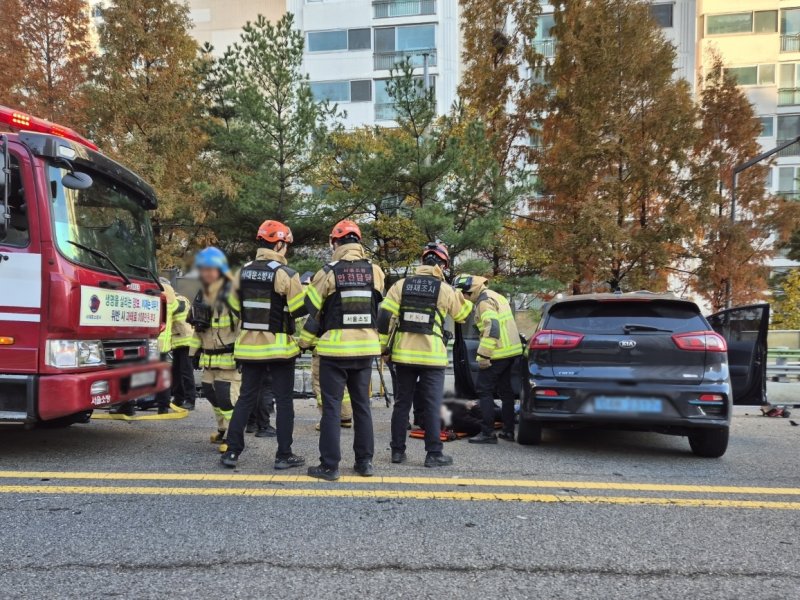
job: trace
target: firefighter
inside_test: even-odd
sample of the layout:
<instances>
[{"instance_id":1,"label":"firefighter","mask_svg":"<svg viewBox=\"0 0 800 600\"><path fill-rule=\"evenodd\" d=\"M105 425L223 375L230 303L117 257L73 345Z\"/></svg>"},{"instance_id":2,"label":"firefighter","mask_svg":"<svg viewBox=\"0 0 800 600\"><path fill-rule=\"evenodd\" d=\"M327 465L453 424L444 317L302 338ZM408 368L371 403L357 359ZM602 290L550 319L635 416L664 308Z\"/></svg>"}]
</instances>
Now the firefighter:
<instances>
[{"instance_id":1,"label":"firefighter","mask_svg":"<svg viewBox=\"0 0 800 600\"><path fill-rule=\"evenodd\" d=\"M233 411L234 403L239 395L241 378L234 359L234 346L239 328L239 314L231 307L233 282L226 255L217 247L208 247L196 254L195 265L198 271L201 287L191 305L189 321L194 328L191 348L191 354L200 353L199 364L203 370L202 381L202 391L213 407L217 423L217 432L211 436L212 443L217 443L221 452L227 451L225 436Z\"/></svg>"},{"instance_id":2,"label":"firefighter","mask_svg":"<svg viewBox=\"0 0 800 600\"><path fill-rule=\"evenodd\" d=\"M194 410L196 397L194 375L194 370L190 356L190 348L194 334L192 327L187 321L192 303L185 297L177 294L176 298L178 305L173 315L171 331L172 361L172 373L174 405L190 410Z\"/></svg>"},{"instance_id":3,"label":"firefighter","mask_svg":"<svg viewBox=\"0 0 800 600\"><path fill-rule=\"evenodd\" d=\"M413 276L400 280L391 287L382 303L378 319L378 328L384 360L391 360L396 371L395 402L391 422L391 461L398 464L406 462L406 442L409 416L415 396L423 402L423 425L425 432L426 467L438 467L452 464L452 457L442 453L443 445L440 437L441 427L441 407L443 399L445 372L448 362L447 344L445 334L445 319L448 314L458 323L465 322L472 310L472 303L464 298L461 292L445 282L444 271L448 269L450 260L447 247L439 242L431 242L424 248L421 259L422 263Z\"/></svg>"},{"instance_id":4,"label":"firefighter","mask_svg":"<svg viewBox=\"0 0 800 600\"><path fill-rule=\"evenodd\" d=\"M461 274L454 283L475 305L475 323L481 333L480 341L477 351L477 359L479 370L477 381L477 388L483 420L483 425L481 433L469 439L469 443L484 444L497 444L497 438L494 431L494 392L498 390L502 403L503 428L498 437L510 441L514 441L515 421L515 397L511 382L512 367L523 351L518 331L510 305L505 297L487 287L487 278Z\"/></svg>"},{"instance_id":5,"label":"firefighter","mask_svg":"<svg viewBox=\"0 0 800 600\"><path fill-rule=\"evenodd\" d=\"M169 361L169 354L172 349L172 330L175 314L179 307L179 302L175 292L168 280L160 277L161 287L163 288L162 299L166 306L166 321L165 326L158 336L158 344L161 361ZM171 391L169 388L156 394L155 403L158 409L158 414L165 414L169 412L171 396Z\"/></svg>"},{"instance_id":6,"label":"firefighter","mask_svg":"<svg viewBox=\"0 0 800 600\"><path fill-rule=\"evenodd\" d=\"M332 261L316 273L306 291L305 304L310 316L304 325L300 337L300 345L304 348L315 346L320 359L319 378L323 403L319 442L320 465L308 469L309 476L333 481L339 478L341 417L342 401L345 388L350 392L354 429L355 472L362 476L373 476L374 437L369 391L373 360L380 355L380 344L376 328L377 311L384 285L384 272L369 261L361 244L361 231L353 221L345 220L335 225L329 238L333 250Z\"/></svg>"},{"instance_id":7,"label":"firefighter","mask_svg":"<svg viewBox=\"0 0 800 600\"><path fill-rule=\"evenodd\" d=\"M241 394L234 410L227 437L228 449L221 457L221 463L228 468L235 468L245 445L245 430L249 417L259 402L263 387L269 377L276 406L277 449L274 466L277 471L303 466L306 460L292 453L294 418L293 394L294 390L295 362L300 350L293 336L295 332L295 319L306 314L304 303L304 290L297 273L286 265L286 254L293 239L291 229L279 221L267 220L262 223L257 232L256 238L259 245L255 260L244 265L235 280L230 304L241 314L241 332L236 341L234 355L242 370Z\"/></svg>"}]
</instances>

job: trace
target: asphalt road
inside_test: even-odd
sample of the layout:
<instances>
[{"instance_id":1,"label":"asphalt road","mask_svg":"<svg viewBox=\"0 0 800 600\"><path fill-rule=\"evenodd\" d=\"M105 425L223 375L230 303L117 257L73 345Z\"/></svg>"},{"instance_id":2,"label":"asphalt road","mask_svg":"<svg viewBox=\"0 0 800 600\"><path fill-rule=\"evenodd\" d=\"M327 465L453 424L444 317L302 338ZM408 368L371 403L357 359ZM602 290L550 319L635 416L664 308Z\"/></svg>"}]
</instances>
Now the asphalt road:
<instances>
[{"instance_id":1,"label":"asphalt road","mask_svg":"<svg viewBox=\"0 0 800 600\"><path fill-rule=\"evenodd\" d=\"M388 463L388 410L376 402L377 478L352 478L352 452L346 449L342 482L326 483L271 470L275 440L248 438L249 447L235 472L218 467L218 453L208 441L213 419L205 404L184 420L133 423L98 421L58 431L4 429L0 441L0 598L106 597L145 598L578 598L798 598L800 591L800 470L797 465L800 430L785 420L737 415L730 451L720 460L693 458L685 439L646 434L599 432L546 433L544 445L534 449L507 443L479 448L461 440L445 445L457 462L453 468L433 471L422 468L422 441L409 440L410 464L396 466ZM309 400L299 401L295 449L312 463L316 456L315 410ZM343 432L343 445L348 446L352 432Z\"/></svg>"}]
</instances>

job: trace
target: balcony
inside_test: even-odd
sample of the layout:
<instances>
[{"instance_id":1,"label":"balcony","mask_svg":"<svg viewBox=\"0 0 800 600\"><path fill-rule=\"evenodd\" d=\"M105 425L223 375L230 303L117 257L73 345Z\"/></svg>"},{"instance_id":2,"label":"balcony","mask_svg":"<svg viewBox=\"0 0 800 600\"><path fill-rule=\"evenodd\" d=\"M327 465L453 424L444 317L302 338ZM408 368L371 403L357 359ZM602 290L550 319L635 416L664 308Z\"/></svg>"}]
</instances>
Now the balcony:
<instances>
[{"instance_id":1,"label":"balcony","mask_svg":"<svg viewBox=\"0 0 800 600\"><path fill-rule=\"evenodd\" d=\"M372 4L374 12L374 19L412 16L427 15L432 15L436 13L436 0L374 0Z\"/></svg>"},{"instance_id":2,"label":"balcony","mask_svg":"<svg viewBox=\"0 0 800 600\"><path fill-rule=\"evenodd\" d=\"M800 191L795 190L782 191L780 190L775 192L775 196L781 199L791 201L796 201L800 200Z\"/></svg>"},{"instance_id":3,"label":"balcony","mask_svg":"<svg viewBox=\"0 0 800 600\"><path fill-rule=\"evenodd\" d=\"M800 88L782 88L778 90L778 106L787 106L800 105Z\"/></svg>"},{"instance_id":4,"label":"balcony","mask_svg":"<svg viewBox=\"0 0 800 600\"><path fill-rule=\"evenodd\" d=\"M548 38L544 39L533 40L533 46L537 53L541 54L546 58L554 58L555 56L557 41L555 38Z\"/></svg>"},{"instance_id":5,"label":"balcony","mask_svg":"<svg viewBox=\"0 0 800 600\"><path fill-rule=\"evenodd\" d=\"M433 49L427 49L411 50L388 52L376 52L374 55L374 70L391 70L401 63L408 59L412 67L424 67L424 59L423 55L428 54L428 67L435 67L437 63L437 50Z\"/></svg>"},{"instance_id":6,"label":"balcony","mask_svg":"<svg viewBox=\"0 0 800 600\"><path fill-rule=\"evenodd\" d=\"M781 35L781 43L780 52L800 52L800 34L793 34L789 35Z\"/></svg>"},{"instance_id":7,"label":"balcony","mask_svg":"<svg viewBox=\"0 0 800 600\"><path fill-rule=\"evenodd\" d=\"M786 148L778 153L777 153L776 157L795 157L800 156L800 143L795 143ZM776 144L779 146L784 143L790 140L784 140L778 139Z\"/></svg>"}]
</instances>

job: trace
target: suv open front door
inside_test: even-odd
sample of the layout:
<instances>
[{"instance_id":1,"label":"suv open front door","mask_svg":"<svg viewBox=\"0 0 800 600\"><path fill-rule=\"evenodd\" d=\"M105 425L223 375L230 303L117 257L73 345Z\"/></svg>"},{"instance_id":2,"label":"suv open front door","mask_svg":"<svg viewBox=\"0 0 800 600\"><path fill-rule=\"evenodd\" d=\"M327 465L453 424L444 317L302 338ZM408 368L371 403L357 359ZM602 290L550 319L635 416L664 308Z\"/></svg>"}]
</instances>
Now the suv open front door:
<instances>
[{"instance_id":1,"label":"suv open front door","mask_svg":"<svg viewBox=\"0 0 800 600\"><path fill-rule=\"evenodd\" d=\"M453 362L456 397L463 399L474 399L478 397L477 388L477 380L479 368L477 361L477 351L480 341L480 333L474 323L474 311L463 324L455 323L455 333L453 349ZM512 369L512 385L515 395L520 396L528 390L528 371L527 358L523 353ZM527 348L527 339L520 335L522 344Z\"/></svg>"},{"instance_id":2,"label":"suv open front door","mask_svg":"<svg viewBox=\"0 0 800 600\"><path fill-rule=\"evenodd\" d=\"M715 331L724 337L728 346L728 358L733 394L733 403L737 405L760 405L767 402L766 383L767 343L767 335L769 323L769 304L764 303L724 310L707 317L709 323Z\"/></svg>"}]
</instances>

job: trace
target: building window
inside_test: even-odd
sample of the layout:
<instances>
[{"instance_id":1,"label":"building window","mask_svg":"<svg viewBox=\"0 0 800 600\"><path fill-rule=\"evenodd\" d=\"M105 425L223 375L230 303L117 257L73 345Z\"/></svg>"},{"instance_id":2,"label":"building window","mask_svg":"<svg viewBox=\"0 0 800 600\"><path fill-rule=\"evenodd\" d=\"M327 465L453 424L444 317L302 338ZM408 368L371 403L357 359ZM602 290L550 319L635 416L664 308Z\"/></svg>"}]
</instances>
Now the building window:
<instances>
[{"instance_id":1,"label":"building window","mask_svg":"<svg viewBox=\"0 0 800 600\"><path fill-rule=\"evenodd\" d=\"M540 15L537 19L536 28L536 36L533 43L535 50L546 58L553 58L555 54L556 41L552 34L552 30L554 26L554 15L550 13Z\"/></svg>"},{"instance_id":2,"label":"building window","mask_svg":"<svg viewBox=\"0 0 800 600\"><path fill-rule=\"evenodd\" d=\"M765 11L747 12L712 15L706 16L706 35L720 35L742 33L777 33L777 10Z\"/></svg>"},{"instance_id":3,"label":"building window","mask_svg":"<svg viewBox=\"0 0 800 600\"><path fill-rule=\"evenodd\" d=\"M766 86L775 84L775 64L763 64L757 65L724 68L725 73L733 77L740 86Z\"/></svg>"},{"instance_id":4,"label":"building window","mask_svg":"<svg viewBox=\"0 0 800 600\"><path fill-rule=\"evenodd\" d=\"M374 18L382 18L399 17L423 15L431 15L436 13L436 0L373 0Z\"/></svg>"},{"instance_id":5,"label":"building window","mask_svg":"<svg viewBox=\"0 0 800 600\"><path fill-rule=\"evenodd\" d=\"M662 4L653 4L649 6L651 16L660 27L665 28L669 28L673 27L673 3L664 3Z\"/></svg>"},{"instance_id":6,"label":"building window","mask_svg":"<svg viewBox=\"0 0 800 600\"><path fill-rule=\"evenodd\" d=\"M792 166L787 167L778 167L778 186L777 195L784 197L793 199L797 198L798 184L798 175L796 167Z\"/></svg>"},{"instance_id":7,"label":"building window","mask_svg":"<svg viewBox=\"0 0 800 600\"><path fill-rule=\"evenodd\" d=\"M796 52L800 51L800 9L788 9L781 11L781 52Z\"/></svg>"},{"instance_id":8,"label":"building window","mask_svg":"<svg viewBox=\"0 0 800 600\"><path fill-rule=\"evenodd\" d=\"M386 70L407 59L411 62L412 66L417 67L424 66L424 55L428 55L428 66L436 66L435 33L435 24L422 24L409 26L376 28L374 32L375 62L375 70Z\"/></svg>"},{"instance_id":9,"label":"building window","mask_svg":"<svg viewBox=\"0 0 800 600\"><path fill-rule=\"evenodd\" d=\"M760 116L758 118L760 123L761 129L760 137L774 137L774 116Z\"/></svg>"},{"instance_id":10,"label":"building window","mask_svg":"<svg viewBox=\"0 0 800 600\"><path fill-rule=\"evenodd\" d=\"M308 52L324 52L348 50L370 50L370 28L363 29L337 30L308 32Z\"/></svg>"},{"instance_id":11,"label":"building window","mask_svg":"<svg viewBox=\"0 0 800 600\"><path fill-rule=\"evenodd\" d=\"M769 11L758 11L754 13L754 33L776 33L778 30L778 10L771 10Z\"/></svg>"},{"instance_id":12,"label":"building window","mask_svg":"<svg viewBox=\"0 0 800 600\"><path fill-rule=\"evenodd\" d=\"M394 101L387 91L387 85L390 79L379 79L375 81L375 119L379 121L390 121L396 118L396 110ZM429 80L431 88L431 92L435 95L435 77L430 76ZM422 77L413 77L418 84L422 85Z\"/></svg>"},{"instance_id":13,"label":"building window","mask_svg":"<svg viewBox=\"0 0 800 600\"><path fill-rule=\"evenodd\" d=\"M371 80L362 80L348 81L339 81L313 82L309 83L312 94L318 102L327 101L338 103L349 102L366 102L371 101Z\"/></svg>"},{"instance_id":14,"label":"building window","mask_svg":"<svg viewBox=\"0 0 800 600\"><path fill-rule=\"evenodd\" d=\"M789 115L777 115L777 136L778 143L796 138L800 133L800 114L793 114Z\"/></svg>"},{"instance_id":15,"label":"building window","mask_svg":"<svg viewBox=\"0 0 800 600\"><path fill-rule=\"evenodd\" d=\"M779 65L778 94L778 106L788 106L800 104L800 63L782 63Z\"/></svg>"},{"instance_id":16,"label":"building window","mask_svg":"<svg viewBox=\"0 0 800 600\"><path fill-rule=\"evenodd\" d=\"M372 100L372 80L358 80L350 82L351 94L351 102L368 102Z\"/></svg>"}]
</instances>

